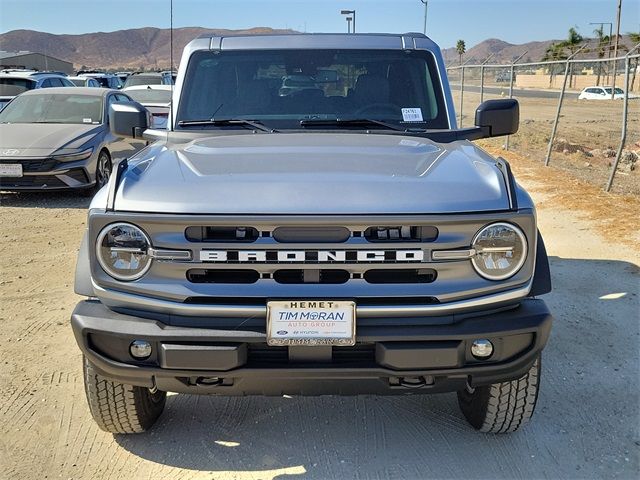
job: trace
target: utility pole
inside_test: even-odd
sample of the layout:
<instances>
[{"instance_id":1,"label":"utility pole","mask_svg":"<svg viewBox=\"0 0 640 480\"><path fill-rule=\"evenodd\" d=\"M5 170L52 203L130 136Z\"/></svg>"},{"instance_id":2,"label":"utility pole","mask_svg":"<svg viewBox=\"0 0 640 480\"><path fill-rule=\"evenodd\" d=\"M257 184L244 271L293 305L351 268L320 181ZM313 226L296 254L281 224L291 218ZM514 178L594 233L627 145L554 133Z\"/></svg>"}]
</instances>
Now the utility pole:
<instances>
[{"instance_id":1,"label":"utility pole","mask_svg":"<svg viewBox=\"0 0 640 480\"><path fill-rule=\"evenodd\" d=\"M426 36L427 26L427 20L428 4L428 0L420 0L424 5L424 21L423 32Z\"/></svg>"},{"instance_id":2,"label":"utility pole","mask_svg":"<svg viewBox=\"0 0 640 480\"><path fill-rule=\"evenodd\" d=\"M618 0L617 12L616 29L616 35L614 47L614 52L613 75L612 84L611 99L614 100L616 80L617 71L617 56L619 41L620 32L620 28L621 8L622 0Z\"/></svg>"}]
</instances>

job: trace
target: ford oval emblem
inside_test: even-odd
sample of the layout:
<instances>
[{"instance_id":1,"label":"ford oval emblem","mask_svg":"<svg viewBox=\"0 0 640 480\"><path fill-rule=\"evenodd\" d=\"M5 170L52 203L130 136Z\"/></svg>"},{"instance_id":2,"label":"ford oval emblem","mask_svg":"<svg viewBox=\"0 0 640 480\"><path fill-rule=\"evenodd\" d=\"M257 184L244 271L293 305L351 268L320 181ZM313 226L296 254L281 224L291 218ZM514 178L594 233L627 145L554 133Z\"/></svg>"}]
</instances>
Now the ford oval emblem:
<instances>
[{"instance_id":1,"label":"ford oval emblem","mask_svg":"<svg viewBox=\"0 0 640 480\"><path fill-rule=\"evenodd\" d=\"M289 332L281 330L276 332L278 335L285 335Z\"/></svg>"}]
</instances>

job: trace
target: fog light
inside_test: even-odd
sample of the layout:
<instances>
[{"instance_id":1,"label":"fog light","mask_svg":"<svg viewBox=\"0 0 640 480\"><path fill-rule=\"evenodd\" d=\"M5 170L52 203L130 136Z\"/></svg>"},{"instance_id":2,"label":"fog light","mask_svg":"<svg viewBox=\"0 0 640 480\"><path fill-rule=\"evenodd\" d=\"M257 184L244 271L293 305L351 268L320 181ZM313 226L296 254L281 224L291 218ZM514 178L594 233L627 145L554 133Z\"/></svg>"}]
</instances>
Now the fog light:
<instances>
[{"instance_id":1,"label":"fog light","mask_svg":"<svg viewBox=\"0 0 640 480\"><path fill-rule=\"evenodd\" d=\"M474 340L471 346L471 352L474 357L481 359L487 359L492 355L493 351L493 345L489 340L485 339L478 339Z\"/></svg>"},{"instance_id":2,"label":"fog light","mask_svg":"<svg viewBox=\"0 0 640 480\"><path fill-rule=\"evenodd\" d=\"M146 341L142 340L136 340L131 343L130 348L130 353L134 358L139 359L146 359L151 355L152 351L152 347L150 343Z\"/></svg>"}]
</instances>

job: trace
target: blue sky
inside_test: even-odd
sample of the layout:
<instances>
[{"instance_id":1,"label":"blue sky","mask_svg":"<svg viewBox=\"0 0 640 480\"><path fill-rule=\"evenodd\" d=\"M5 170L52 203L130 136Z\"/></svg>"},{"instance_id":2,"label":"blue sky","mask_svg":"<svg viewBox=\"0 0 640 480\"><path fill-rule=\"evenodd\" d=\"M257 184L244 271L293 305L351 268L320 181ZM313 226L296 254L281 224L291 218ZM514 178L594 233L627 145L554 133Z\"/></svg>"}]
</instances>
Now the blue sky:
<instances>
[{"instance_id":1,"label":"blue sky","mask_svg":"<svg viewBox=\"0 0 640 480\"><path fill-rule=\"evenodd\" d=\"M174 27L195 26L237 29L256 26L285 27L311 32L346 32L346 20L338 14L340 9L355 9L357 13L357 28L359 32L393 32L422 31L424 6L419 0L174 0ZM498 38L514 43L565 37L569 27L574 26L585 36L591 35L594 28L589 22L615 22L617 0L428 0L428 34L443 47L453 46L458 38L464 39L469 47L487 38ZM116 30L148 26L169 27L169 0L0 0L0 31L4 32L16 29L30 29L54 33L81 33ZM621 33L640 30L640 0L623 0Z\"/></svg>"}]
</instances>

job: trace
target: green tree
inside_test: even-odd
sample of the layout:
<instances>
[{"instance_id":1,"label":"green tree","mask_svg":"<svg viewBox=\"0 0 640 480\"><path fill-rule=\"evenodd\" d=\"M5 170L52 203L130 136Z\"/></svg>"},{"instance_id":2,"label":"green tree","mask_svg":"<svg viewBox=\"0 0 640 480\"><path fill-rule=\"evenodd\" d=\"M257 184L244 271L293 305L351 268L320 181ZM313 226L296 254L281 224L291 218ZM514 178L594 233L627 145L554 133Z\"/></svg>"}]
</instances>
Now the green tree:
<instances>
[{"instance_id":1,"label":"green tree","mask_svg":"<svg viewBox=\"0 0 640 480\"><path fill-rule=\"evenodd\" d=\"M640 58L636 58L636 63L635 68L631 66L632 77L630 81L630 92L635 84L636 76L638 69L640 65ZM640 42L640 32L629 32L627 33L632 43L632 48Z\"/></svg>"},{"instance_id":2,"label":"green tree","mask_svg":"<svg viewBox=\"0 0 640 480\"><path fill-rule=\"evenodd\" d=\"M603 24L601 27L594 30L594 33L598 42L596 48L596 52L599 59L605 58L606 53L610 51L611 43L611 39L609 35L605 35L603 31ZM600 81L602 74L602 67L604 62L597 62L597 78L596 85L600 85Z\"/></svg>"},{"instance_id":3,"label":"green tree","mask_svg":"<svg viewBox=\"0 0 640 480\"><path fill-rule=\"evenodd\" d=\"M466 52L466 45L464 40L461 39L457 41L456 46L456 50L459 56L459 59L461 65L463 56Z\"/></svg>"},{"instance_id":4,"label":"green tree","mask_svg":"<svg viewBox=\"0 0 640 480\"><path fill-rule=\"evenodd\" d=\"M576 28L571 27L568 32L568 37L564 40L559 42L555 42L550 45L545 52L542 61L551 61L564 60L575 53L581 46L585 39L577 32ZM557 73L558 66L554 65L549 69L551 74L550 82L552 82L552 78L555 73ZM569 84L571 87L572 81L572 73L570 69L570 79Z\"/></svg>"}]
</instances>

